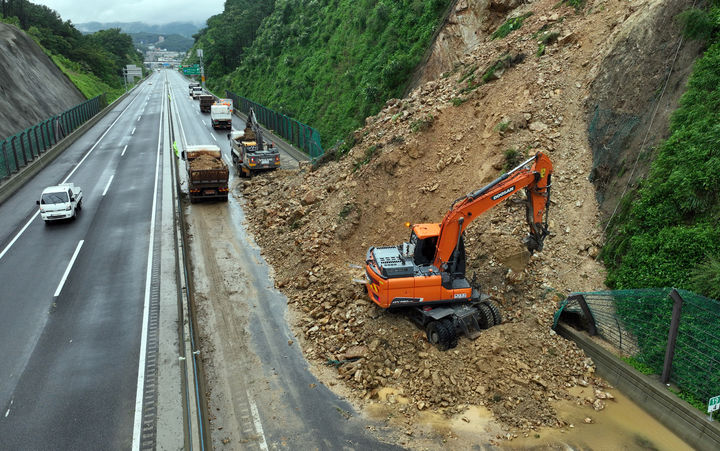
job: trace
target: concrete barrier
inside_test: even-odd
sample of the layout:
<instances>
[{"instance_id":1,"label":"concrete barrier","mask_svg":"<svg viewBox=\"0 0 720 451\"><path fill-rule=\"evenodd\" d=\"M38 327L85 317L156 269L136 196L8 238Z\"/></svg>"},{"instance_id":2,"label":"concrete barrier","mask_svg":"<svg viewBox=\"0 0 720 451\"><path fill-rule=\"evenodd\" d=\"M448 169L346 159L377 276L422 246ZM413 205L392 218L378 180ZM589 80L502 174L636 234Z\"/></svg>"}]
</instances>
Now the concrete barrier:
<instances>
[{"instance_id":1,"label":"concrete barrier","mask_svg":"<svg viewBox=\"0 0 720 451\"><path fill-rule=\"evenodd\" d=\"M598 374L612 384L628 397L644 409L685 442L696 449L703 450L720 450L720 423L712 422L698 410L672 393L659 381L642 374L591 339L588 335L562 323L558 323L556 330L558 334L575 342L595 363Z\"/></svg>"},{"instance_id":2,"label":"concrete barrier","mask_svg":"<svg viewBox=\"0 0 720 451\"><path fill-rule=\"evenodd\" d=\"M47 166L56 158L114 108L117 104L128 96L132 90L124 94L84 123L71 133L20 170L16 174L12 175L0 185L0 205L11 196L42 169Z\"/></svg>"}]
</instances>

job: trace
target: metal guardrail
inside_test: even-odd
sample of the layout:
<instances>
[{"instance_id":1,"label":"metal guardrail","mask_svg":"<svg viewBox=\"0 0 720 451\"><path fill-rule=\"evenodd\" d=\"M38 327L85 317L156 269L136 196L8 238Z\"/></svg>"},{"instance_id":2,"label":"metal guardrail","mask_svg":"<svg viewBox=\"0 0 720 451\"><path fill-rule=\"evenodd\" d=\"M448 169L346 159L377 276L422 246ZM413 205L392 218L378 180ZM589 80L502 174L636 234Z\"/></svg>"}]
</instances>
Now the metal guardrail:
<instances>
[{"instance_id":1,"label":"metal guardrail","mask_svg":"<svg viewBox=\"0 0 720 451\"><path fill-rule=\"evenodd\" d=\"M56 144L98 113L107 105L105 94L101 94L70 109L22 131L0 142L0 181L4 180L20 170L44 152Z\"/></svg>"},{"instance_id":2,"label":"metal guardrail","mask_svg":"<svg viewBox=\"0 0 720 451\"><path fill-rule=\"evenodd\" d=\"M324 154L321 142L320 134L316 129L250 100L226 90L226 97L232 99L236 109L247 115L252 107L257 117L258 122L273 133L282 137L298 148L308 154L313 162Z\"/></svg>"}]
</instances>

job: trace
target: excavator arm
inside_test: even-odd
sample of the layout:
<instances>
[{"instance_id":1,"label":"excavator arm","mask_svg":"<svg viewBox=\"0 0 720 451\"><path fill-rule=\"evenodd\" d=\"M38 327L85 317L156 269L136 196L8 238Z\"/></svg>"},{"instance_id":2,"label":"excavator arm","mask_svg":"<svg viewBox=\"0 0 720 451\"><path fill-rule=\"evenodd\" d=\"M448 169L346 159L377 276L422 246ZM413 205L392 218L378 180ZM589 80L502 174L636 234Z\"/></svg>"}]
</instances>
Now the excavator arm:
<instances>
[{"instance_id":1,"label":"excavator arm","mask_svg":"<svg viewBox=\"0 0 720 451\"><path fill-rule=\"evenodd\" d=\"M547 224L547 215L550 199L552 164L548 157L539 151L536 155L522 163L512 170L502 175L484 187L456 200L441 222L433 265L442 271L447 270L454 251L458 246L462 234L472 220L510 197L524 187L527 194L527 220L529 227L529 234L525 242L530 252L542 250L544 240L548 233Z\"/></svg>"}]
</instances>

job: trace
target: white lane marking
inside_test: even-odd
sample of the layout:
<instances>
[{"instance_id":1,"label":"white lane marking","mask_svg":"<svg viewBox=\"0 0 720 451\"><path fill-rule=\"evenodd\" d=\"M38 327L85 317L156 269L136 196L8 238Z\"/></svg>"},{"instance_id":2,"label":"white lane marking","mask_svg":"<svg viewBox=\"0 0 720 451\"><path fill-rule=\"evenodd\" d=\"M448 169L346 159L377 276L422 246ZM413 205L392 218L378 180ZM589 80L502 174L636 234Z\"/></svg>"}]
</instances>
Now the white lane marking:
<instances>
[{"instance_id":1,"label":"white lane marking","mask_svg":"<svg viewBox=\"0 0 720 451\"><path fill-rule=\"evenodd\" d=\"M231 165L230 162L224 154L223 155L223 161L224 159L226 163L229 167Z\"/></svg>"},{"instance_id":2,"label":"white lane marking","mask_svg":"<svg viewBox=\"0 0 720 451\"><path fill-rule=\"evenodd\" d=\"M125 145L121 154L121 157L124 156L126 150L128 146L126 145Z\"/></svg>"},{"instance_id":3,"label":"white lane marking","mask_svg":"<svg viewBox=\"0 0 720 451\"><path fill-rule=\"evenodd\" d=\"M142 427L142 410L145 376L145 364L147 348L147 341L149 317L149 310L154 242L154 238L156 217L156 207L158 192L159 176L161 157L163 131L163 117L165 113L165 102L162 103L158 133L158 138L155 175L153 194L147 264L142 326L139 358L135 408L134 425L132 448L133 451L138 451L140 446ZM165 90L162 95L165 96Z\"/></svg>"},{"instance_id":4,"label":"white lane marking","mask_svg":"<svg viewBox=\"0 0 720 451\"><path fill-rule=\"evenodd\" d=\"M66 177L59 183L65 183L83 163L94 150L101 141L138 97L136 95L129 103L126 107L94 144L91 148ZM38 210L28 221L23 227L0 253L0 261L8 251L25 231L39 214Z\"/></svg>"},{"instance_id":5,"label":"white lane marking","mask_svg":"<svg viewBox=\"0 0 720 451\"><path fill-rule=\"evenodd\" d=\"M217 141L216 137L212 134L210 136L216 141Z\"/></svg>"},{"instance_id":6,"label":"white lane marking","mask_svg":"<svg viewBox=\"0 0 720 451\"><path fill-rule=\"evenodd\" d=\"M203 118L202 123L207 126L207 124Z\"/></svg>"},{"instance_id":7,"label":"white lane marking","mask_svg":"<svg viewBox=\"0 0 720 451\"><path fill-rule=\"evenodd\" d=\"M70 261L55 292L53 297L58 297L61 291L75 261L84 242L84 240L80 240L73 255L72 256Z\"/></svg>"},{"instance_id":8,"label":"white lane marking","mask_svg":"<svg viewBox=\"0 0 720 451\"><path fill-rule=\"evenodd\" d=\"M268 451L268 448L265 437L258 411L257 407L249 391L246 391L250 405L252 415L257 434L259 435L261 440L259 444L261 450Z\"/></svg>"},{"instance_id":9,"label":"white lane marking","mask_svg":"<svg viewBox=\"0 0 720 451\"><path fill-rule=\"evenodd\" d=\"M103 198L105 196L112 181L114 177L114 175L112 175L108 181L108 182L102 194Z\"/></svg>"},{"instance_id":10,"label":"white lane marking","mask_svg":"<svg viewBox=\"0 0 720 451\"><path fill-rule=\"evenodd\" d=\"M11 399L10 403L6 412L4 416L7 418L11 410L12 404L14 403L14 399L15 398Z\"/></svg>"},{"instance_id":11,"label":"white lane marking","mask_svg":"<svg viewBox=\"0 0 720 451\"><path fill-rule=\"evenodd\" d=\"M131 135L135 135L134 134L136 130L136 127L134 127L131 133Z\"/></svg>"},{"instance_id":12,"label":"white lane marking","mask_svg":"<svg viewBox=\"0 0 720 451\"><path fill-rule=\"evenodd\" d=\"M137 122L138 120L139 122L142 116L143 115L138 116Z\"/></svg>"},{"instance_id":13,"label":"white lane marking","mask_svg":"<svg viewBox=\"0 0 720 451\"><path fill-rule=\"evenodd\" d=\"M10 248L19 238L29 226L31 223L40 213L38 210L28 221L25 225L8 244L2 252L0 252L0 260L5 255Z\"/></svg>"}]
</instances>

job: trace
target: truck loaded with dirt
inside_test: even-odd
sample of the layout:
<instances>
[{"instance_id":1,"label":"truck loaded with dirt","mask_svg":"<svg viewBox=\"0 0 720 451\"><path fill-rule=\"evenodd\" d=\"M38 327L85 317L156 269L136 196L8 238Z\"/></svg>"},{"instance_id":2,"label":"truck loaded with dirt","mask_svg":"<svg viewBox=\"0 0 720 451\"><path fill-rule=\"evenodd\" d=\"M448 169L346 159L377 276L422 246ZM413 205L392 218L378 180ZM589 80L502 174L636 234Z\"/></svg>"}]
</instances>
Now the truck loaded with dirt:
<instances>
[{"instance_id":1,"label":"truck loaded with dirt","mask_svg":"<svg viewBox=\"0 0 720 451\"><path fill-rule=\"evenodd\" d=\"M196 145L192 146L187 146L184 152L186 162L189 200L193 203L200 200L213 199L227 201L228 197L228 188L229 170L222 157L221 151L219 147L214 145Z\"/></svg>"},{"instance_id":2,"label":"truck loaded with dirt","mask_svg":"<svg viewBox=\"0 0 720 451\"><path fill-rule=\"evenodd\" d=\"M575 422L564 415L561 404L582 406L581 422L592 424L610 400L607 382L596 376L593 362L573 343L558 337L551 328L557 303L572 292L604 289L605 271L597 256L603 243L603 211L611 211L618 196L598 196L598 176L632 158L632 149L618 146L615 155L603 154L601 142L610 143L624 113L640 117L635 134L648 134L647 146L659 141L667 128L668 113L676 104L699 45L683 41L679 25L668 18L693 4L676 0L623 2L618 0L594 2L581 9L548 0L534 2L461 0L455 5L425 62L416 75L417 83L404 98L392 99L352 135L354 144L346 154L330 154L318 165L278 171L240 183L234 195L244 202L249 227L274 271L274 285L287 296L290 322L304 354L318 378L367 412L377 412L388 424L408 434L401 443L412 447L418 423L430 413L461 416L471 408L485 409L504 433L491 436L490 442L536 434L545 427L569 432ZM427 223L443 216L455 199L464 199L538 151L552 159L552 197L547 205L547 232L542 249L531 254L524 244L526 206L533 196L515 196L476 218L464 231L466 273L476 275L482 289L502 311L503 323L482 331L475 340L461 340L450 351L441 351L428 342L426 332L368 298L365 281L366 252L370 246L403 242L402 223ZM658 117L653 116L654 94L667 80L673 81L659 103L664 109ZM508 21L516 26L502 39L490 36ZM207 361L233 358L214 348ZM610 121L596 122L598 111L605 111ZM602 189L620 190L606 180ZM640 165L631 183L644 171Z\"/></svg>"}]
</instances>

